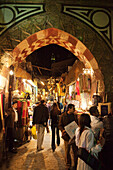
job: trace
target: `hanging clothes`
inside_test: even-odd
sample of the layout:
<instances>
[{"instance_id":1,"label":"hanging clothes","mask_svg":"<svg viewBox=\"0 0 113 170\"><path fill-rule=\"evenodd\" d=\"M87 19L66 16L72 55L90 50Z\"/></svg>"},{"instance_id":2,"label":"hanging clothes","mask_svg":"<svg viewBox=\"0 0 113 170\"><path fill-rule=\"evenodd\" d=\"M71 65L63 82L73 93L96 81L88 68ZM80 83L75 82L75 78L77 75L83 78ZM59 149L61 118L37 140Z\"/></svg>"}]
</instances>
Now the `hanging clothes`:
<instances>
[{"instance_id":1,"label":"hanging clothes","mask_svg":"<svg viewBox=\"0 0 113 170\"><path fill-rule=\"evenodd\" d=\"M18 100L17 106L18 118L18 127L22 127L22 102Z\"/></svg>"},{"instance_id":2,"label":"hanging clothes","mask_svg":"<svg viewBox=\"0 0 113 170\"><path fill-rule=\"evenodd\" d=\"M3 102L3 117L5 117L5 95L3 93L2 97L3 96L2 98Z\"/></svg>"},{"instance_id":3,"label":"hanging clothes","mask_svg":"<svg viewBox=\"0 0 113 170\"><path fill-rule=\"evenodd\" d=\"M4 112L4 107L3 100L4 102L3 98L3 94L0 94L0 132L4 127L4 121L3 117L5 116L3 116Z\"/></svg>"},{"instance_id":4,"label":"hanging clothes","mask_svg":"<svg viewBox=\"0 0 113 170\"><path fill-rule=\"evenodd\" d=\"M76 89L77 95L80 95L79 85L79 81L77 81L76 84Z\"/></svg>"},{"instance_id":5,"label":"hanging clothes","mask_svg":"<svg viewBox=\"0 0 113 170\"><path fill-rule=\"evenodd\" d=\"M87 74L84 74L83 77L83 91L88 92L91 90L91 76Z\"/></svg>"},{"instance_id":6,"label":"hanging clothes","mask_svg":"<svg viewBox=\"0 0 113 170\"><path fill-rule=\"evenodd\" d=\"M26 126L28 123L28 104L26 100L18 100L18 106L17 104L18 109L17 107L18 115L18 126L21 127Z\"/></svg>"},{"instance_id":7,"label":"hanging clothes","mask_svg":"<svg viewBox=\"0 0 113 170\"><path fill-rule=\"evenodd\" d=\"M28 99L27 101L27 105L29 108L30 104L30 101Z\"/></svg>"},{"instance_id":8,"label":"hanging clothes","mask_svg":"<svg viewBox=\"0 0 113 170\"><path fill-rule=\"evenodd\" d=\"M23 102L22 105L22 125L25 126L26 124L26 102Z\"/></svg>"}]
</instances>

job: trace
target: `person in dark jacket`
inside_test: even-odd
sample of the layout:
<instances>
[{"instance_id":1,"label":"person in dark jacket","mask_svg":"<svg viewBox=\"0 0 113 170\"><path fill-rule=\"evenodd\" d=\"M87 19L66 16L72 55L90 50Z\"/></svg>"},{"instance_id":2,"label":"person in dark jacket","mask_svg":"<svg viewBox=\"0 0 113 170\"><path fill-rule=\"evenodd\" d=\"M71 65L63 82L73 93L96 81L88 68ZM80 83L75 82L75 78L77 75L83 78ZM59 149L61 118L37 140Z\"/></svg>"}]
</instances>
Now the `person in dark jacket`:
<instances>
[{"instance_id":1,"label":"person in dark jacket","mask_svg":"<svg viewBox=\"0 0 113 170\"><path fill-rule=\"evenodd\" d=\"M49 116L48 109L45 105L45 101L43 100L41 100L41 103L37 106L34 108L33 119L33 125L37 124L36 125L37 133L37 151L39 151L43 149L42 147L43 139L44 139L44 135L45 127L47 127L47 124Z\"/></svg>"},{"instance_id":2,"label":"person in dark jacket","mask_svg":"<svg viewBox=\"0 0 113 170\"><path fill-rule=\"evenodd\" d=\"M65 126L74 121L77 122L77 117L74 113L75 109L75 106L73 104L69 104L67 108L67 110L64 114L63 112L62 115L60 117L58 126L62 133L62 137L64 133L66 133L65 129L64 128ZM66 169L66 170L70 170L71 166L71 160L70 149L72 145L73 155L74 157L75 169L77 165L77 148L75 144L76 143L72 143L70 146L69 141L70 140L66 141L68 140L64 140L65 152Z\"/></svg>"},{"instance_id":3,"label":"person in dark jacket","mask_svg":"<svg viewBox=\"0 0 113 170\"><path fill-rule=\"evenodd\" d=\"M14 123L17 118L17 116L18 116L16 111L17 107L17 101L14 101L11 108L8 109L5 114L6 116L6 121L7 135L7 140L9 141L8 145L9 151L13 153L17 153L17 150L14 146Z\"/></svg>"},{"instance_id":4,"label":"person in dark jacket","mask_svg":"<svg viewBox=\"0 0 113 170\"><path fill-rule=\"evenodd\" d=\"M104 144L103 149L101 153L101 157L103 162L105 166L105 169L108 170L113 170L113 115L112 113L108 115L103 118L103 122L104 130L103 135L105 139L105 146Z\"/></svg>"},{"instance_id":5,"label":"person in dark jacket","mask_svg":"<svg viewBox=\"0 0 113 170\"><path fill-rule=\"evenodd\" d=\"M53 106L51 111L50 112L51 123L52 135L52 145L51 143L52 147L53 152L54 152L56 147L55 144L55 131L56 129L57 137L57 144L59 147L60 143L60 139L58 126L58 122L60 113L61 113L57 103L53 103Z\"/></svg>"},{"instance_id":6,"label":"person in dark jacket","mask_svg":"<svg viewBox=\"0 0 113 170\"><path fill-rule=\"evenodd\" d=\"M68 105L66 101L64 104L64 108L63 112L67 111L67 107Z\"/></svg>"}]
</instances>

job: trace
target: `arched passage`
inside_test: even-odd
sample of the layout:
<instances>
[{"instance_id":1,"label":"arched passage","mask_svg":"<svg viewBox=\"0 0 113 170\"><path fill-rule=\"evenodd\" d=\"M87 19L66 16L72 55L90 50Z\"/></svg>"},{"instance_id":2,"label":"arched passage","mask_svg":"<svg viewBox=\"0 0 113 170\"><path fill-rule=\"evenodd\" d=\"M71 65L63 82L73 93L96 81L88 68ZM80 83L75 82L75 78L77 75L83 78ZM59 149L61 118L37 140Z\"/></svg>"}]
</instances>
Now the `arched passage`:
<instances>
[{"instance_id":1,"label":"arched passage","mask_svg":"<svg viewBox=\"0 0 113 170\"><path fill-rule=\"evenodd\" d=\"M67 49L75 55L79 60L83 62L86 67L91 68L91 66L93 70L96 78L97 80L101 80L101 86L103 90L101 91L104 91L104 86L103 77L101 72L98 66L98 64L94 57L87 47L80 41L76 38L71 35L70 34L58 29L54 28L47 28L49 29L42 30L30 36L17 45L13 51L14 62L21 62L29 55L34 51L37 50L37 49L50 44L56 44L63 47Z\"/></svg>"}]
</instances>

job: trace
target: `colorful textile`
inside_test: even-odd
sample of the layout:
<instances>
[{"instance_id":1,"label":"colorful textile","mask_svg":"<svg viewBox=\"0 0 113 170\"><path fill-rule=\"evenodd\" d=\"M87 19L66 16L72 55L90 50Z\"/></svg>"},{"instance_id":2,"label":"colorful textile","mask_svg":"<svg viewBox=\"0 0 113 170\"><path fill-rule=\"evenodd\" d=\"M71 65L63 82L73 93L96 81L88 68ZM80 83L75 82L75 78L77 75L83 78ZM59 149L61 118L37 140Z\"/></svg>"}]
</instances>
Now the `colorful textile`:
<instances>
[{"instance_id":1,"label":"colorful textile","mask_svg":"<svg viewBox=\"0 0 113 170\"><path fill-rule=\"evenodd\" d=\"M17 106L18 118L18 126L21 127L22 127L22 102L20 101L18 101Z\"/></svg>"},{"instance_id":2,"label":"colorful textile","mask_svg":"<svg viewBox=\"0 0 113 170\"><path fill-rule=\"evenodd\" d=\"M0 132L4 126L3 113L3 94L0 94Z\"/></svg>"},{"instance_id":3,"label":"colorful textile","mask_svg":"<svg viewBox=\"0 0 113 170\"><path fill-rule=\"evenodd\" d=\"M22 124L23 126L27 125L28 121L28 113L27 102L26 101L22 103Z\"/></svg>"},{"instance_id":4,"label":"colorful textile","mask_svg":"<svg viewBox=\"0 0 113 170\"><path fill-rule=\"evenodd\" d=\"M18 123L19 127L26 126L28 123L28 106L27 101L23 100L22 101L18 101L18 106L17 104L18 108L17 111L18 109Z\"/></svg>"},{"instance_id":5,"label":"colorful textile","mask_svg":"<svg viewBox=\"0 0 113 170\"><path fill-rule=\"evenodd\" d=\"M22 105L22 125L26 125L26 102L23 102Z\"/></svg>"},{"instance_id":6,"label":"colorful textile","mask_svg":"<svg viewBox=\"0 0 113 170\"><path fill-rule=\"evenodd\" d=\"M30 101L27 101L27 105L29 108L30 104Z\"/></svg>"},{"instance_id":7,"label":"colorful textile","mask_svg":"<svg viewBox=\"0 0 113 170\"><path fill-rule=\"evenodd\" d=\"M76 84L76 89L77 95L80 95L79 86L79 81L77 81Z\"/></svg>"},{"instance_id":8,"label":"colorful textile","mask_svg":"<svg viewBox=\"0 0 113 170\"><path fill-rule=\"evenodd\" d=\"M3 118L5 115L5 96L4 93L2 98L4 99L2 99L3 103Z\"/></svg>"}]
</instances>

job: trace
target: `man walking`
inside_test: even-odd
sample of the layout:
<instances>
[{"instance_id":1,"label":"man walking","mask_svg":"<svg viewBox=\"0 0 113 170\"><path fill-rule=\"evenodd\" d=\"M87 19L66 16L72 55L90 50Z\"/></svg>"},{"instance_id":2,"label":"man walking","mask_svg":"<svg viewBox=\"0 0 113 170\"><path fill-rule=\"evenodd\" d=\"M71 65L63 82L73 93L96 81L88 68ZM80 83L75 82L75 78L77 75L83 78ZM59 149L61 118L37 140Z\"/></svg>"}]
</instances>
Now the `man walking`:
<instances>
[{"instance_id":1,"label":"man walking","mask_svg":"<svg viewBox=\"0 0 113 170\"><path fill-rule=\"evenodd\" d=\"M67 108L67 111L62 114L59 121L59 125L58 126L62 133L62 135L63 137L65 132L66 133L65 129L64 128L65 126L74 121L77 122L77 118L76 115L74 115L75 108L73 104L69 104ZM75 144L75 143L74 141L71 145L69 142L70 139L68 139L64 138L65 154L66 170L70 170L71 166L71 160L70 149L72 145L73 154L74 158L74 164L75 162L74 168L76 168L77 164L77 148Z\"/></svg>"},{"instance_id":2,"label":"man walking","mask_svg":"<svg viewBox=\"0 0 113 170\"><path fill-rule=\"evenodd\" d=\"M43 100L41 100L41 103L37 106L34 108L33 119L33 125L37 124L36 125L37 133L37 151L43 150L45 148L42 148L43 138L44 140L44 135L45 127L47 127L47 124L49 116L48 109L45 105L45 101Z\"/></svg>"}]
</instances>

